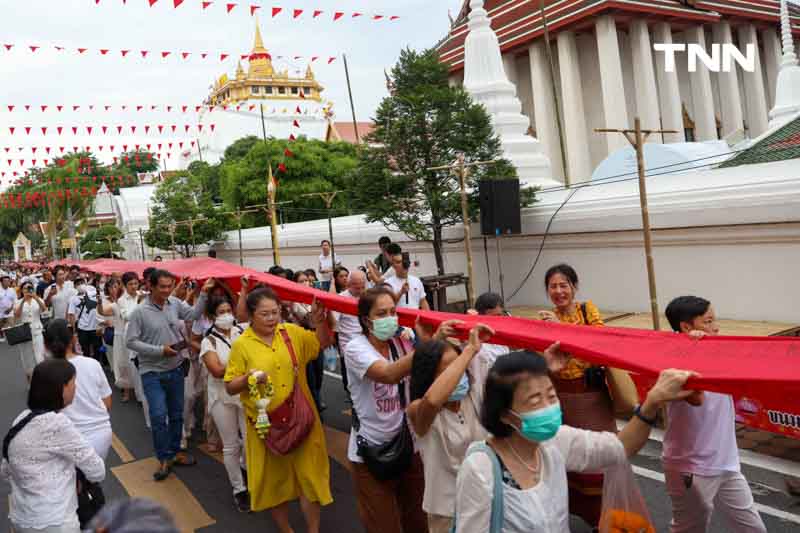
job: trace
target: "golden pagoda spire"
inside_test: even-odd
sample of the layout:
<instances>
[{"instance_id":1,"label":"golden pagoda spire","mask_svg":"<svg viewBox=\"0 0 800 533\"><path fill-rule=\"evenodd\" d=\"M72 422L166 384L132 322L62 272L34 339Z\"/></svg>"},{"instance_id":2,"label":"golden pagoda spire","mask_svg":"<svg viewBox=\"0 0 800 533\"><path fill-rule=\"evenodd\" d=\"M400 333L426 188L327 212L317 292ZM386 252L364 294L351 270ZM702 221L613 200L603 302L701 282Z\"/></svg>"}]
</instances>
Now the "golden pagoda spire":
<instances>
[{"instance_id":1,"label":"golden pagoda spire","mask_svg":"<svg viewBox=\"0 0 800 533\"><path fill-rule=\"evenodd\" d=\"M267 51L264 46L262 36L260 30L260 26L257 19L256 21L255 38L253 48L251 54L255 54L260 52L262 53Z\"/></svg>"},{"instance_id":2,"label":"golden pagoda spire","mask_svg":"<svg viewBox=\"0 0 800 533\"><path fill-rule=\"evenodd\" d=\"M249 57L249 67L247 76L249 79L258 78L267 78L272 76L274 72L271 60L271 56L264 46L258 22L256 20L256 29L253 49Z\"/></svg>"}]
</instances>

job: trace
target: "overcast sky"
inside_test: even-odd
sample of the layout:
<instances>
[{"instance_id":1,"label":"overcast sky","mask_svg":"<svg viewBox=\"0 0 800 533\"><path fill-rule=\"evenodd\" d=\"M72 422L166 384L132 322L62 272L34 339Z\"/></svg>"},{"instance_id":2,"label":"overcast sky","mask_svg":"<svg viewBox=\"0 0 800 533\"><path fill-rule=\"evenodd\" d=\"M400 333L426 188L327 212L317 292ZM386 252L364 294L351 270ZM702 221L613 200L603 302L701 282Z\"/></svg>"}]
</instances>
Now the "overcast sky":
<instances>
[{"instance_id":1,"label":"overcast sky","mask_svg":"<svg viewBox=\"0 0 800 533\"><path fill-rule=\"evenodd\" d=\"M208 86L222 73L234 74L238 56L219 61L220 51L235 55L251 51L255 20L250 14L248 5L259 4L263 7L257 11L265 44L273 56L338 56L347 53L358 120L369 120L386 91L382 69L392 67L403 47L424 48L433 44L448 32L448 8L455 14L462 0L290 0L240 0L230 15L225 13L226 0L217 0L203 12L200 0L186 0L175 10L172 0L159 0L150 8L147 0L101 0L97 6L93 0L0 0L2 27L0 44L15 44L11 52L0 46L0 171L7 171L4 186L11 170L21 171L17 159L46 158L43 152L17 151L19 146L63 146L158 142L152 134L147 138L93 135L73 137L70 127L79 125L156 124L196 124L196 115L119 109L119 104L198 105L208 94ZM312 65L319 81L326 88L322 96L334 102L338 120L351 120L342 63L339 59L330 65L320 59ZM80 112L42 112L40 105L82 105ZM41 137L41 126L55 127L64 126L64 134ZM36 128L30 135L9 135L8 126ZM372 22L371 14L400 16L396 21ZM294 21L290 12L296 8L309 10ZM348 13L338 21L331 22L333 11ZM270 12L272 6L285 8L275 19ZM23 104L37 105L37 112L24 112ZM325 12L315 20L309 15L315 8ZM186 61L175 55L185 51L193 53ZM139 50L151 50L147 60L142 60ZM305 69L306 61L292 62L295 68ZM117 104L112 112L103 111L104 104ZM363 12L366 16L352 20L351 12ZM172 51L174 55L162 60L161 51ZM131 49L126 59L121 58L120 49ZM209 52L208 60L199 59L199 52ZM88 49L82 56L75 51L78 47ZM105 57L99 53L102 48L111 49ZM32 54L29 45L42 46ZM63 53L55 50L54 45L67 48ZM6 105L18 106L11 114ZM94 103L94 112L85 107ZM13 147L9 154L2 148Z\"/></svg>"}]
</instances>

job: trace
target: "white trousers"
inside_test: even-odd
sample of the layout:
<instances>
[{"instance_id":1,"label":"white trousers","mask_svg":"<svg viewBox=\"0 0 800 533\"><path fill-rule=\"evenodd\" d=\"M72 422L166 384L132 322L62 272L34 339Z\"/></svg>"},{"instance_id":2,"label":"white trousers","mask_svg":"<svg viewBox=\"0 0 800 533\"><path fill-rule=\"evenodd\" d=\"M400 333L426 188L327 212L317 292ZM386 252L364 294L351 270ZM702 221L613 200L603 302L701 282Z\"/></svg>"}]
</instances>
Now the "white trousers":
<instances>
[{"instance_id":1,"label":"white trousers","mask_svg":"<svg viewBox=\"0 0 800 533\"><path fill-rule=\"evenodd\" d=\"M131 372L130 376L131 378L136 400L142 403L146 427L150 429L151 427L149 415L149 406L144 392L140 373L138 368L134 365L133 360L136 356L135 352L129 351L129 361L131 368Z\"/></svg>"},{"instance_id":2,"label":"white trousers","mask_svg":"<svg viewBox=\"0 0 800 533\"><path fill-rule=\"evenodd\" d=\"M222 440L224 463L234 494L246 490L241 470L242 456L244 452L243 439L246 430L245 425L243 408L235 404L227 404L218 399L210 408L210 412Z\"/></svg>"},{"instance_id":3,"label":"white trousers","mask_svg":"<svg viewBox=\"0 0 800 533\"><path fill-rule=\"evenodd\" d=\"M675 533L707 533L712 515L715 510L722 516L728 531L734 533L766 533L766 528L759 514L755 509L754 502L750 488L744 476L739 472L726 472L717 476L702 476L665 469L666 487L672 502L672 520L670 532Z\"/></svg>"},{"instance_id":4,"label":"white trousers","mask_svg":"<svg viewBox=\"0 0 800 533\"><path fill-rule=\"evenodd\" d=\"M108 425L89 430L78 428L79 431L93 448L98 455L105 461L112 443L112 429L110 423Z\"/></svg>"},{"instance_id":5,"label":"white trousers","mask_svg":"<svg viewBox=\"0 0 800 533\"><path fill-rule=\"evenodd\" d=\"M116 334L115 331L113 347L109 347L112 354L112 368L115 380L116 387L122 389L128 389L133 387L132 375L136 370L129 357L129 351L125 345L125 337L124 333Z\"/></svg>"},{"instance_id":6,"label":"white trousers","mask_svg":"<svg viewBox=\"0 0 800 533\"><path fill-rule=\"evenodd\" d=\"M17 345L19 351L22 366L27 376L31 376L36 365L44 360L44 344L42 332L32 331L32 341Z\"/></svg>"}]
</instances>

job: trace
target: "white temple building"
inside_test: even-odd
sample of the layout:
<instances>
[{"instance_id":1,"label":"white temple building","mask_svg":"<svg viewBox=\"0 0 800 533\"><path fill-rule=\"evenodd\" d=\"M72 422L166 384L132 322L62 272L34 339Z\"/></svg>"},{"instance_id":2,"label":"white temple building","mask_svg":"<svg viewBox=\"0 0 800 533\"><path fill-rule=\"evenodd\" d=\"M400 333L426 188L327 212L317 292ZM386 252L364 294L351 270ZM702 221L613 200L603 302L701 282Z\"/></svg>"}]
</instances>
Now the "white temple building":
<instances>
[{"instance_id":1,"label":"white temple building","mask_svg":"<svg viewBox=\"0 0 800 533\"><path fill-rule=\"evenodd\" d=\"M768 129L770 109L774 107L782 51L779 27L780 2L772 0L649 0L635 1L584 0L544 1L544 20L540 12L540 3L523 0L466 0L446 37L437 46L442 61L450 66L451 83L463 83L471 93L470 65L487 61L484 57L470 59L468 52L474 9L486 10L498 40L506 76L513 85L529 125L528 133L538 140L557 180L565 180L565 165L571 184L589 180L593 170L611 153L628 145L623 135L595 133L596 128L631 128L636 115L641 118L642 128L674 130L678 133L651 136L647 141L661 143L724 140L732 142L756 138ZM701 62L694 73L688 72L687 53L676 53L676 71L666 72L663 53L654 53L653 43L695 43L711 52L713 44L734 44L744 53L747 44L756 44L755 70L749 73L736 64L731 72L712 72ZM800 33L800 8L789 3L790 33L796 41ZM562 127L560 136L555 109L560 109ZM543 19L547 24L549 43L545 43ZM495 51L484 49L483 53L489 58Z\"/></svg>"}]
</instances>

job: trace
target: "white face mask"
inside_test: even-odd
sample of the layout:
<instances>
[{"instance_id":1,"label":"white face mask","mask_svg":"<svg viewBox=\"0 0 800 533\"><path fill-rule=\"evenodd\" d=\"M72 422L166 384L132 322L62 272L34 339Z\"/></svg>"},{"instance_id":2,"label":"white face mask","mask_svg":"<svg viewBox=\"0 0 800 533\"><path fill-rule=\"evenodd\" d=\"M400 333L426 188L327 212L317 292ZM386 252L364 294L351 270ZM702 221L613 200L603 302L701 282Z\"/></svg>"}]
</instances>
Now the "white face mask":
<instances>
[{"instance_id":1,"label":"white face mask","mask_svg":"<svg viewBox=\"0 0 800 533\"><path fill-rule=\"evenodd\" d=\"M215 326L221 329L225 330L229 330L234 325L235 319L233 315L229 313L227 313L216 317L215 322Z\"/></svg>"}]
</instances>

